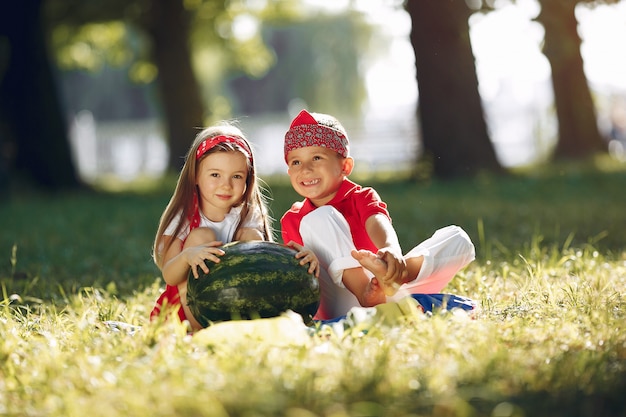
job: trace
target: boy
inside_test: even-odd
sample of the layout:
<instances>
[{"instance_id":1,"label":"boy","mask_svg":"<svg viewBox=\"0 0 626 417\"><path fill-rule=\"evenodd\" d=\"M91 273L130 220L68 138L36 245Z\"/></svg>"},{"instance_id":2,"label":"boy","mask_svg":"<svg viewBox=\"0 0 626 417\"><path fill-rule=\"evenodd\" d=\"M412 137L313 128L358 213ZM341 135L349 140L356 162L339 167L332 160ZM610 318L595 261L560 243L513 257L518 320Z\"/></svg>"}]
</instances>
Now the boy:
<instances>
[{"instance_id":1,"label":"boy","mask_svg":"<svg viewBox=\"0 0 626 417\"><path fill-rule=\"evenodd\" d=\"M353 170L354 160L349 154L349 141L345 129L333 116L303 111L293 120L285 136L284 154L292 187L305 200L295 203L281 218L281 232L284 243L303 245L317 256L321 269L320 277L321 301L315 319L324 320L343 316L354 306L370 307L414 293L435 293L440 291L458 271L474 259L474 246L465 232L457 226L450 226L436 231L434 235L403 256L387 207L373 188L360 186L347 178Z\"/></svg>"}]
</instances>

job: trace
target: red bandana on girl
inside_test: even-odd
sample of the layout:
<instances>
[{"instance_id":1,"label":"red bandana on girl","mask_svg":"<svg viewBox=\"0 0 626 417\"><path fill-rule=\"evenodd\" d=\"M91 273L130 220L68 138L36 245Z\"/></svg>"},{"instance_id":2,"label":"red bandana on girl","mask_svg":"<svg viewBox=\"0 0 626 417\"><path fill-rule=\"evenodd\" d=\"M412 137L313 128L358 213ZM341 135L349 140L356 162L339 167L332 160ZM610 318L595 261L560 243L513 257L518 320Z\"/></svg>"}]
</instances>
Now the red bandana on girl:
<instances>
[{"instance_id":1,"label":"red bandana on girl","mask_svg":"<svg viewBox=\"0 0 626 417\"><path fill-rule=\"evenodd\" d=\"M319 124L312 114L303 109L292 122L285 136L284 147L284 153L285 161L287 161L287 156L290 151L304 147L317 146L327 148L337 152L343 157L347 157L349 153L349 142L347 137L340 131L324 125Z\"/></svg>"}]
</instances>

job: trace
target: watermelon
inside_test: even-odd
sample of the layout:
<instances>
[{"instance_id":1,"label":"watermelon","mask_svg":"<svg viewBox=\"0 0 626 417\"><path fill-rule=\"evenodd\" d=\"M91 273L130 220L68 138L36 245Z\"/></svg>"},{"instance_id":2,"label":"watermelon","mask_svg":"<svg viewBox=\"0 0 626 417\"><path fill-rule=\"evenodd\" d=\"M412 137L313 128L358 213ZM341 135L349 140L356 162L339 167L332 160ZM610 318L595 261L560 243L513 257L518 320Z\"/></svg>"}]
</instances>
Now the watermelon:
<instances>
[{"instance_id":1,"label":"watermelon","mask_svg":"<svg viewBox=\"0 0 626 417\"><path fill-rule=\"evenodd\" d=\"M212 322L239 319L266 318L279 316L288 309L300 314L307 323L316 312L320 298L319 283L313 274L308 273L308 264L304 266L299 264L299 260L295 258L296 250L280 243L260 241L233 242L220 247L225 253L218 264L206 259L205 261L210 271L207 275L198 267L199 276L196 280L190 270L187 286L187 304L195 319L205 328Z\"/></svg>"}]
</instances>

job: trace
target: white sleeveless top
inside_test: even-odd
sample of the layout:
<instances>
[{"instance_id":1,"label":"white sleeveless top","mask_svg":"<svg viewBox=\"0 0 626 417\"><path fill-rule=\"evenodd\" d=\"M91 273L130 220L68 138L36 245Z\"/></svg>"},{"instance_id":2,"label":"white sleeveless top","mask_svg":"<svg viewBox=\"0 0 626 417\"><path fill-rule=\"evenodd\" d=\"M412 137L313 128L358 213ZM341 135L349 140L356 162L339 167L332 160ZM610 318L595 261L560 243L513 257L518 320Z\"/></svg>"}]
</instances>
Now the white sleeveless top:
<instances>
[{"instance_id":1,"label":"white sleeveless top","mask_svg":"<svg viewBox=\"0 0 626 417\"><path fill-rule=\"evenodd\" d=\"M215 232L217 240L227 243L233 240L235 231L240 221L240 214L242 210L242 206L232 208L222 221L218 222L214 222L207 218L200 211L200 222L199 227L206 227L211 229ZM258 208L249 213L243 224L243 227L257 229L264 235L263 219L260 211ZM180 220L181 213L178 213L164 231L164 235L168 236L172 236ZM182 229L177 237L184 242L189 234L189 220L186 220Z\"/></svg>"}]
</instances>

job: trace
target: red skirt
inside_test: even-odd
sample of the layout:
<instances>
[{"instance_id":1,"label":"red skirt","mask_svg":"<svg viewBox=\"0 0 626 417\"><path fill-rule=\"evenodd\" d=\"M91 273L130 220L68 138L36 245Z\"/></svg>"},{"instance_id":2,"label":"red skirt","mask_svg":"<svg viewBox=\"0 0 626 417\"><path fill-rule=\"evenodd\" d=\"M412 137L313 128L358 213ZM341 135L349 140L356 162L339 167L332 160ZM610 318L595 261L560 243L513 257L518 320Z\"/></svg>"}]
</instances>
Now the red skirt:
<instances>
[{"instance_id":1,"label":"red skirt","mask_svg":"<svg viewBox=\"0 0 626 417\"><path fill-rule=\"evenodd\" d=\"M152 321L161 314L161 310L165 304L169 310L178 306L178 316L181 321L187 320L186 316L183 309L180 301L180 297L177 286L166 285L166 289L160 296L156 302L156 304L152 311L150 315L150 320Z\"/></svg>"}]
</instances>

